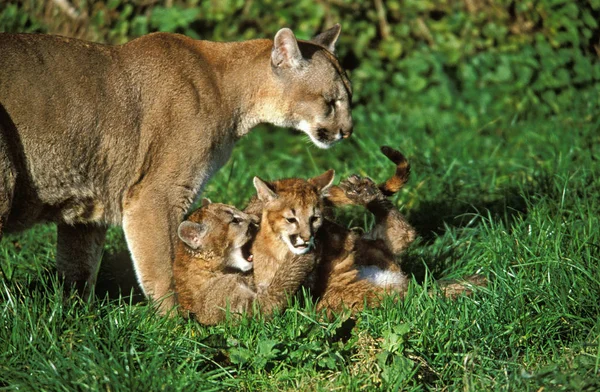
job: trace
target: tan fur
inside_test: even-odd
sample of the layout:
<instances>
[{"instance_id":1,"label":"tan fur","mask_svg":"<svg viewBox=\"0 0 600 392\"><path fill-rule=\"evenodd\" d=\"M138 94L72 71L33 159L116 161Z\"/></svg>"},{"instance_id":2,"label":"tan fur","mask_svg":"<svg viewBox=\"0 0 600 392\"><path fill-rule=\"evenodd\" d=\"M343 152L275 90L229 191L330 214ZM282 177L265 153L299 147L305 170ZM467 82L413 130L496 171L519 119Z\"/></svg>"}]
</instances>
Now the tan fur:
<instances>
[{"instance_id":1,"label":"tan fur","mask_svg":"<svg viewBox=\"0 0 600 392\"><path fill-rule=\"evenodd\" d=\"M268 184L259 179L255 179L258 196L250 202L245 211L249 213L259 212L262 216L260 228L252 247L252 252L255 258L254 276L255 284L259 287L266 287L272 285L275 273L283 268L287 268L288 260L300 252L315 259L314 246L315 234L323 222L323 194L331 184L335 173L331 170L322 175L308 180L294 179L286 179L273 182ZM293 245L300 243L306 244L306 248L298 248Z\"/></svg>"},{"instance_id":2,"label":"tan fur","mask_svg":"<svg viewBox=\"0 0 600 392\"><path fill-rule=\"evenodd\" d=\"M351 204L365 207L375 215L376 223L371 232L360 235L337 224L330 217L324 220L317 233L315 241L316 245L317 269L305 281L319 300L317 310L326 309L329 314L347 309L358 312L365 306L375 306L379 304L383 295L395 293L401 298L407 292L408 280L398 264L396 259L416 237L416 232L403 216L385 196L398 192L408 179L411 168L407 160L399 151L384 146L381 152L396 165L395 174L378 187L372 180L353 175L336 186L327 187L322 207ZM266 206L254 200L246 210L258 213L262 210L263 216L261 223L261 240L267 250L277 249L278 235L273 231L263 229L262 225L273 226L282 221L280 211L302 204L305 199L316 206L319 202L314 199L319 194L307 194L297 191L307 189L301 179L288 179L273 182L271 186L280 194L286 195L273 210L277 213L275 220L269 216ZM282 252L271 258L272 263L255 263L254 273L256 280L269 282L273 272L285 267L284 247L280 247ZM453 281L439 283L443 295L453 298L463 293L470 293L469 287L483 284L485 280L477 275L465 279L467 284Z\"/></svg>"},{"instance_id":3,"label":"tan fur","mask_svg":"<svg viewBox=\"0 0 600 392\"><path fill-rule=\"evenodd\" d=\"M402 296L407 288L408 280L395 259L414 239L416 235L415 231L401 214L383 195L376 185L370 179L352 176L340 184L339 188L343 191L352 204L365 206L375 215L376 223L372 231L362 235L346 229L329 220L323 226L318 243L327 245L320 251L319 268L315 274L313 287L314 295L319 298L317 310L327 309L329 313L338 312L346 308L357 312L365 306L377 306L383 294L395 292ZM393 280L374 281L367 278L367 271L375 271L385 276L393 276Z\"/></svg>"},{"instance_id":4,"label":"tan fur","mask_svg":"<svg viewBox=\"0 0 600 392\"><path fill-rule=\"evenodd\" d=\"M407 182L411 167L406 159L400 152L389 147L382 147L382 153L397 165L393 176L378 187L369 178L361 178L355 175L342 182L339 186L331 188L335 193L333 198L329 198L330 203L361 205L365 207L375 215L376 223L372 231L361 236L329 221L323 225L318 243L329 245L323 247L314 285L316 297L320 297L317 310L326 309L329 314L347 309L358 312L365 306L371 307L379 304L384 294L396 293L401 299L405 294L409 282L395 259L415 238L416 232L401 214L385 196L394 194ZM473 286L486 286L486 279L479 275L473 275L457 281L437 281L439 289L444 296L454 299L463 294L471 295ZM373 276L394 276L394 280L373 281Z\"/></svg>"},{"instance_id":5,"label":"tan fur","mask_svg":"<svg viewBox=\"0 0 600 392\"><path fill-rule=\"evenodd\" d=\"M316 250L317 270L308 276L305 282L321 300L318 306L338 311L344 306L359 310L366 298L368 303L375 304L381 294L387 291L401 291L406 289L406 280L394 257L406 248L415 236L414 230L397 210L391 204L372 181L354 176L336 186L331 186L334 174L330 171L320 176L307 180L292 178L267 183L254 181L258 194L249 204L245 212L262 216L259 232L253 245L252 252L255 256L254 277L257 287L271 285L275 272L286 268L287 261L293 253L284 240L291 234L299 233L307 239L313 236ZM377 217L377 228L368 236L361 237L328 219L322 220L326 205L349 204L369 206ZM380 287L360 276L360 266L368 266L403 275L401 282ZM407 182L409 167L406 157L394 150L384 148L385 155L397 165L395 184ZM293 215L298 222L291 226L286 218Z\"/></svg>"},{"instance_id":6,"label":"tan fur","mask_svg":"<svg viewBox=\"0 0 600 392\"><path fill-rule=\"evenodd\" d=\"M310 255L294 255L289 258L285 268L275 272L271 286L264 286L257 290L251 273L245 274L241 273L232 260L236 253L253 238L253 225L259 218L244 213L228 205L212 203L194 212L180 227L187 225L192 227L187 231L181 229L173 270L175 286L181 311L185 317L192 317L203 324L215 324L226 320L228 310L232 316L237 316L244 313L251 314L256 310L267 316L277 309L282 309L286 304L287 296L294 293L314 266L314 258Z\"/></svg>"},{"instance_id":7,"label":"tan fur","mask_svg":"<svg viewBox=\"0 0 600 392\"><path fill-rule=\"evenodd\" d=\"M19 34L0 34L0 226L0 233L25 229L38 222L49 221L58 223L58 271L70 283L93 286L107 225L122 225L140 285L148 296L156 300L163 299L161 310L166 311L175 303L170 295L173 259L178 227L185 213L211 176L227 161L236 141L261 122L303 130L319 147L327 147L353 133L350 109L351 91L349 81L331 51L341 30L337 26L311 41L297 41L290 29L281 29L272 40L256 40L231 43L219 43L194 40L181 35L162 33L150 34L120 46L109 46L56 36Z\"/></svg>"},{"instance_id":8,"label":"tan fur","mask_svg":"<svg viewBox=\"0 0 600 392\"><path fill-rule=\"evenodd\" d=\"M407 291L407 279L394 259L415 237L414 229L383 195L382 190L369 179L352 176L337 186L331 187L334 172L330 171L310 180L286 179L267 183L255 177L258 196L249 203L245 213L260 213L262 217L261 227L252 244L254 259L253 277L243 276L234 270L224 274L224 265L229 249L230 235L219 229L227 226L228 218L215 216L209 231L212 235L204 239L206 245L201 256L191 260L189 248L181 245L175 264L175 276L182 309L195 313L195 318L204 323L215 323L226 317L222 309L228 305L233 313L251 312L253 304L261 304L261 311L268 315L276 307L283 308L286 294L295 292L301 282L310 287L319 299L317 310L326 309L329 314L347 309L358 312L365 306L377 306L385 294L397 293L400 299ZM324 195L330 195L333 187L343 193L342 203L366 206L376 217L375 230L362 236L327 219L321 224L319 217L324 207ZM470 294L472 286L485 284L485 278L475 275L459 281L439 281L438 285L443 295L454 298L462 294ZM296 256L284 238L294 235L315 236L315 249ZM385 154L397 164L396 175L405 183L408 176L409 165L406 159L397 159L401 154L393 149L394 154ZM394 281L373 281L365 271L369 269L394 276ZM211 222L206 214L199 211L190 217L190 221ZM287 221L291 216L296 220L293 224ZM319 269L311 273L316 262ZM244 228L243 242L247 239Z\"/></svg>"}]
</instances>

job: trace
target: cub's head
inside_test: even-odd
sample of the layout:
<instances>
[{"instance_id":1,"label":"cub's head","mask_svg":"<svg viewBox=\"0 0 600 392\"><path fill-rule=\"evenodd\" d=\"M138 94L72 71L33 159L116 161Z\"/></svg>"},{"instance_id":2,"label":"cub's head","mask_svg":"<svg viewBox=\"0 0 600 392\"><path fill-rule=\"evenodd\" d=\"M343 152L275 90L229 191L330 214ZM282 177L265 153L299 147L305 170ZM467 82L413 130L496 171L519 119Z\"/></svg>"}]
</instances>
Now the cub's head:
<instances>
[{"instance_id":1,"label":"cub's head","mask_svg":"<svg viewBox=\"0 0 600 392\"><path fill-rule=\"evenodd\" d=\"M204 266L211 270L221 270L229 267L243 271L247 271L253 268L253 258L250 252L251 243L257 231L259 219L254 215L248 215L232 206L218 203L211 203L208 199L204 199L201 208L197 210L185 221L181 223L178 229L178 235L183 244L189 252L186 253L200 257L210 265Z\"/></svg>"},{"instance_id":2,"label":"cub's head","mask_svg":"<svg viewBox=\"0 0 600 392\"><path fill-rule=\"evenodd\" d=\"M353 124L351 113L351 104L352 92L350 82L334 54L335 44L342 28L337 23L334 27L318 35L309 41L297 40L290 29L284 28L278 31L275 37L271 54L271 66L276 87L279 91L277 101L273 104L277 109L273 110L271 122L278 126L291 127L305 132L319 148L328 148L336 142L348 137L352 134Z\"/></svg>"},{"instance_id":3,"label":"cub's head","mask_svg":"<svg viewBox=\"0 0 600 392\"><path fill-rule=\"evenodd\" d=\"M257 177L254 178L254 183L259 199L264 202L263 214L261 222L261 230L269 230L294 254L305 254L314 248L314 235L322 224L323 198L325 192L332 184L334 177L334 171L330 170L321 175L307 180L293 178L267 183Z\"/></svg>"}]
</instances>

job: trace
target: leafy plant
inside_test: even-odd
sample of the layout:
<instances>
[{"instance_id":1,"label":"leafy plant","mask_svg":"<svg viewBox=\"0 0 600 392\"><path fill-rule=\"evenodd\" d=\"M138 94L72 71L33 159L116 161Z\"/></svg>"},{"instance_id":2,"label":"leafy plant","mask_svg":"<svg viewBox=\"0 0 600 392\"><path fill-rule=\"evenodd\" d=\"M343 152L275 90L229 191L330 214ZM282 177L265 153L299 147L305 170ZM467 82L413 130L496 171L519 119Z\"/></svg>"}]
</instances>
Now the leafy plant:
<instances>
[{"instance_id":1,"label":"leafy plant","mask_svg":"<svg viewBox=\"0 0 600 392\"><path fill-rule=\"evenodd\" d=\"M600 106L600 26L600 6L597 0L580 1L530 0L496 0L492 2L467 1L461 2L417 1L354 2L347 0L325 3L302 0L291 4L267 0L214 2L207 0L178 0L161 3L117 0L90 2L82 0L73 2L74 11L82 17L74 21L49 1L36 3L30 0L6 6L0 15L0 31L45 31L78 36L98 41L120 43L152 31L179 32L193 37L220 41L270 37L282 26L291 26L299 37L307 38L338 21L344 26L338 53L343 64L351 70L356 104L368 106L369 111L392 112L425 126L447 120L436 113L455 112L464 124L480 124L501 116L513 118L538 114L553 115L569 111L577 101L587 108L587 112L597 114Z\"/></svg>"}]
</instances>

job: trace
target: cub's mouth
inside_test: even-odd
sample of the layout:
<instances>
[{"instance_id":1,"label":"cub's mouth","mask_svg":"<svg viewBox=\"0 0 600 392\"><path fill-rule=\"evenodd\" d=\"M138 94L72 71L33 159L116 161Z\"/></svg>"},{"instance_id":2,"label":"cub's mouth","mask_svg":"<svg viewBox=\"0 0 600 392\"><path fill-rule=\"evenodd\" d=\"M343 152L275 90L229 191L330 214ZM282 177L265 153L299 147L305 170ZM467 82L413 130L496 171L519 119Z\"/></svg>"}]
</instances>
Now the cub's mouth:
<instances>
[{"instance_id":1,"label":"cub's mouth","mask_svg":"<svg viewBox=\"0 0 600 392\"><path fill-rule=\"evenodd\" d=\"M292 252L296 254L302 254L306 253L311 250L312 246L313 246L313 242L312 238L308 241L303 240L299 235L290 235L288 243Z\"/></svg>"},{"instance_id":2,"label":"cub's mouth","mask_svg":"<svg viewBox=\"0 0 600 392\"><path fill-rule=\"evenodd\" d=\"M240 247L242 257L248 262L252 263L255 256L251 253L251 249L259 229L258 223L253 221L248 227L247 238L247 242Z\"/></svg>"},{"instance_id":3,"label":"cub's mouth","mask_svg":"<svg viewBox=\"0 0 600 392\"><path fill-rule=\"evenodd\" d=\"M253 241L253 237L249 235L246 242L242 245L233 249L228 258L227 265L229 267L239 271L246 272L252 270L254 266L253 261L254 257L251 251Z\"/></svg>"},{"instance_id":4,"label":"cub's mouth","mask_svg":"<svg viewBox=\"0 0 600 392\"><path fill-rule=\"evenodd\" d=\"M253 262L254 256L251 252L252 244L253 246L254 238L250 237L248 241L240 248L242 257L247 261L251 263Z\"/></svg>"}]
</instances>

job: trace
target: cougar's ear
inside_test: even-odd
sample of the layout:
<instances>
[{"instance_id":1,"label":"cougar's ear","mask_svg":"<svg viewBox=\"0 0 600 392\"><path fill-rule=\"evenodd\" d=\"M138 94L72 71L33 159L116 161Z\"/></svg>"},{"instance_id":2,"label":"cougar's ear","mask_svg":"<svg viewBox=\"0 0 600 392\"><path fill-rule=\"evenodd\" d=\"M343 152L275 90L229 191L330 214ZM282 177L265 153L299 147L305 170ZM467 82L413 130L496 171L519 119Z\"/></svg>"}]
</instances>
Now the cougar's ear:
<instances>
[{"instance_id":1,"label":"cougar's ear","mask_svg":"<svg viewBox=\"0 0 600 392\"><path fill-rule=\"evenodd\" d=\"M275 34L274 43L271 55L271 61L272 65L278 68L293 68L299 66L302 60L302 56L296 39L292 31L288 28L282 28Z\"/></svg>"},{"instance_id":2,"label":"cougar's ear","mask_svg":"<svg viewBox=\"0 0 600 392\"><path fill-rule=\"evenodd\" d=\"M341 32L341 24L335 24L334 26L327 30L317 35L311 39L311 42L318 44L327 48L330 52L335 53L335 45L338 39Z\"/></svg>"},{"instance_id":3,"label":"cougar's ear","mask_svg":"<svg viewBox=\"0 0 600 392\"><path fill-rule=\"evenodd\" d=\"M212 204L212 201L211 200L207 198L203 198L201 203L201 207L203 208L208 206L208 205Z\"/></svg>"},{"instance_id":4,"label":"cougar's ear","mask_svg":"<svg viewBox=\"0 0 600 392\"><path fill-rule=\"evenodd\" d=\"M278 197L276 193L271 189L269 185L258 177L254 176L253 183L256 189L259 200L266 202L269 202L276 199Z\"/></svg>"},{"instance_id":5,"label":"cougar's ear","mask_svg":"<svg viewBox=\"0 0 600 392\"><path fill-rule=\"evenodd\" d=\"M181 240L193 249L198 249L202 244L204 238L208 231L207 227L202 224L188 221L184 221L179 225L178 230L178 235Z\"/></svg>"},{"instance_id":6,"label":"cougar's ear","mask_svg":"<svg viewBox=\"0 0 600 392\"><path fill-rule=\"evenodd\" d=\"M328 188L332 185L335 176L335 172L332 168L324 173L318 176L312 178L307 181L312 184L316 186L322 194L326 192Z\"/></svg>"}]
</instances>

